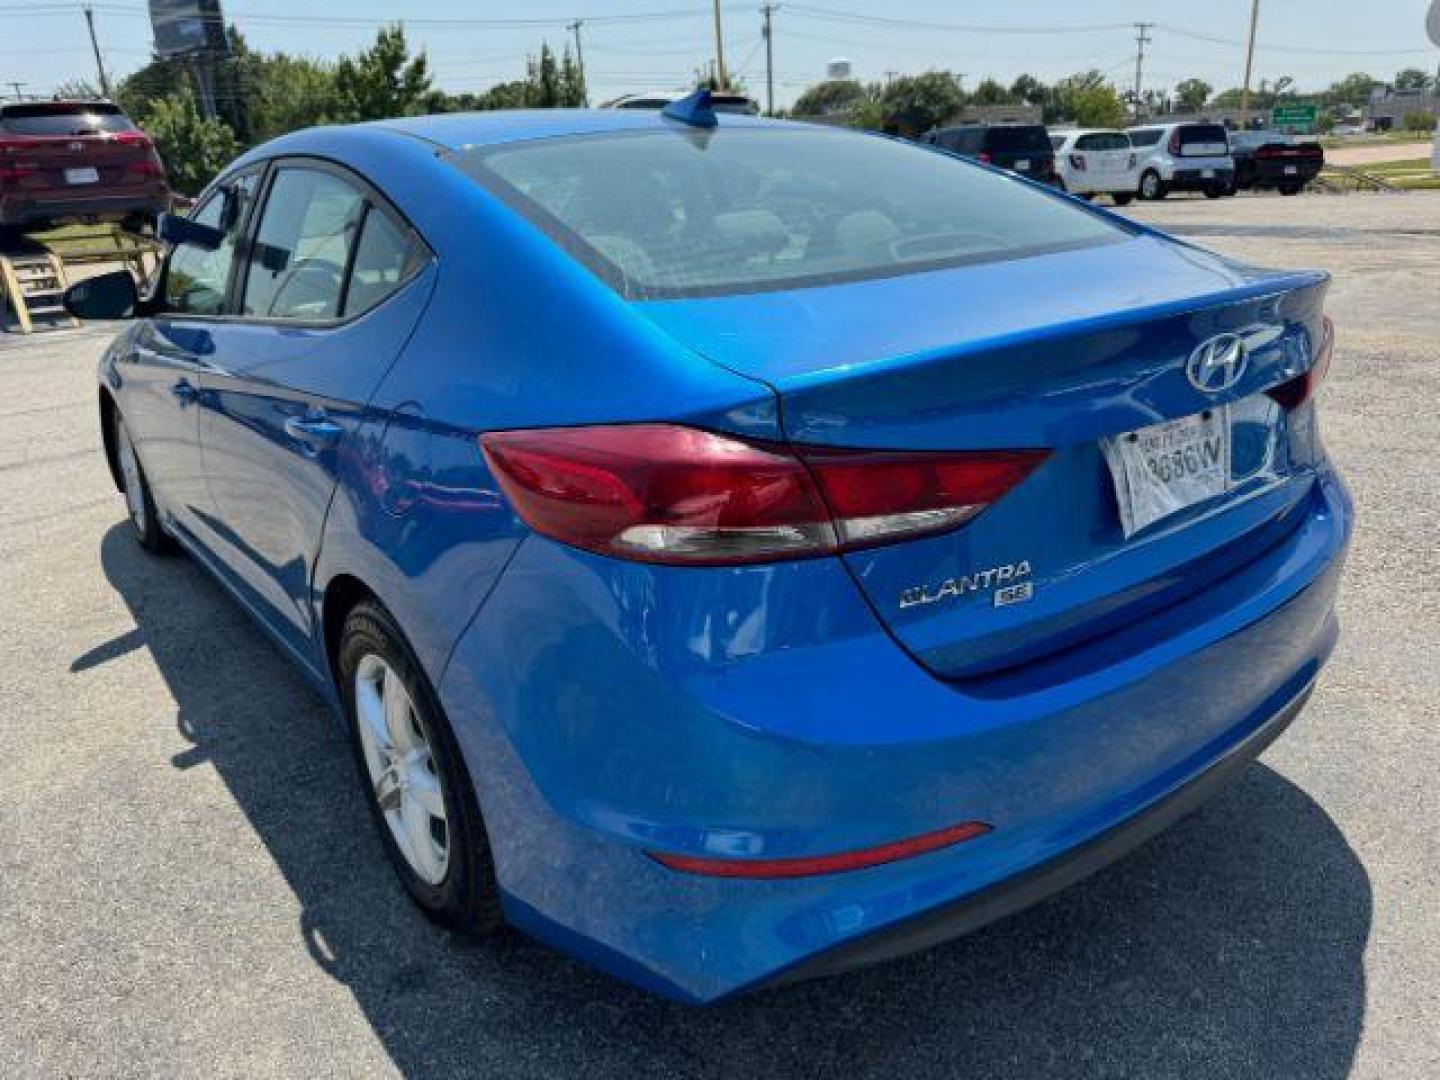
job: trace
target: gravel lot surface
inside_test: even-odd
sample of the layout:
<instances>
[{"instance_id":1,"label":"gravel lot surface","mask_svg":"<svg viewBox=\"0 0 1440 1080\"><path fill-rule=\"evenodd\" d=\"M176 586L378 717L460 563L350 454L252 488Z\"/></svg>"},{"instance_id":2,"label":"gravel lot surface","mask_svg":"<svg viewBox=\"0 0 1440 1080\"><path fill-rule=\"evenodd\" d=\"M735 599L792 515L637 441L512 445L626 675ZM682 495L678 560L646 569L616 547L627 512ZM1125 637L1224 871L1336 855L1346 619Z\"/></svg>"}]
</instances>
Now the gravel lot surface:
<instances>
[{"instance_id":1,"label":"gravel lot surface","mask_svg":"<svg viewBox=\"0 0 1440 1080\"><path fill-rule=\"evenodd\" d=\"M190 560L146 558L129 538L102 463L95 423L93 364L109 332L99 327L0 342L0 730L0 1059L0 1076L482 1075L499 1077L790 1076L1299 1077L1430 1078L1440 1073L1440 544L1440 193L1414 195L1178 200L1136 208L1136 216L1248 261L1331 269L1340 347L1324 399L1327 438L1351 481L1361 516L1342 603L1346 634L1320 689L1294 729L1210 806L1110 870L1027 912L922 956L697 1012L643 995L513 934L481 947L456 945L415 915L382 862L341 738L286 662Z\"/></svg>"}]
</instances>

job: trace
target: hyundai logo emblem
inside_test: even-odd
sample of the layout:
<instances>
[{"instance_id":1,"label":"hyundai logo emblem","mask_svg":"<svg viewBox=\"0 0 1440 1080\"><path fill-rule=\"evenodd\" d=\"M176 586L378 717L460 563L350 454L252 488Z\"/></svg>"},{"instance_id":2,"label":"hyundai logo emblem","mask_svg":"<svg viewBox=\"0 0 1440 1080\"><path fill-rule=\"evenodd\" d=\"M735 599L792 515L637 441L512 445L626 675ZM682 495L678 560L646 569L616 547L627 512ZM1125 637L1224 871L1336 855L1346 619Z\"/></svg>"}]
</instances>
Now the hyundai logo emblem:
<instances>
[{"instance_id":1,"label":"hyundai logo emblem","mask_svg":"<svg viewBox=\"0 0 1440 1080\"><path fill-rule=\"evenodd\" d=\"M1222 334L1208 340L1196 348L1191 354L1186 364L1186 374L1191 384L1200 391L1215 394L1229 389L1238 383L1245 373L1248 365L1248 352L1244 340L1236 334Z\"/></svg>"}]
</instances>

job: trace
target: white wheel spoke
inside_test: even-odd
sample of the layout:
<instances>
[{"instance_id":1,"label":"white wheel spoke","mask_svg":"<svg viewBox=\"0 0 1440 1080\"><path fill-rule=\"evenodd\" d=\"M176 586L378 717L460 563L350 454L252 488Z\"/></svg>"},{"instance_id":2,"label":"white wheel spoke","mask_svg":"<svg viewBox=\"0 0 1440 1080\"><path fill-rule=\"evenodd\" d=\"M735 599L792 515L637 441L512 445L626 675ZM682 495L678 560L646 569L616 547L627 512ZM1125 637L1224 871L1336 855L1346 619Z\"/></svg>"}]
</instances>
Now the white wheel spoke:
<instances>
[{"instance_id":1,"label":"white wheel spoke","mask_svg":"<svg viewBox=\"0 0 1440 1080\"><path fill-rule=\"evenodd\" d=\"M397 752L408 753L414 748L415 742L413 723L411 716L412 708L408 694L400 680L393 671L387 668L382 687L385 723L389 736L389 743Z\"/></svg>"},{"instance_id":2,"label":"white wheel spoke","mask_svg":"<svg viewBox=\"0 0 1440 1080\"><path fill-rule=\"evenodd\" d=\"M411 769L408 775L409 782L406 794L421 806L429 815L444 821L446 817L443 795L437 779L423 764Z\"/></svg>"},{"instance_id":3,"label":"white wheel spoke","mask_svg":"<svg viewBox=\"0 0 1440 1080\"><path fill-rule=\"evenodd\" d=\"M439 851L431 831L431 816L415 799L405 799L402 805L401 813L402 825L416 870L428 881L438 881L443 874L443 853Z\"/></svg>"},{"instance_id":4,"label":"white wheel spoke","mask_svg":"<svg viewBox=\"0 0 1440 1080\"><path fill-rule=\"evenodd\" d=\"M372 748L376 750L387 749L392 745L386 722L385 707L380 691L375 681L369 678L359 678L356 682L356 707L359 719L363 727L362 736L368 735L367 750Z\"/></svg>"}]
</instances>

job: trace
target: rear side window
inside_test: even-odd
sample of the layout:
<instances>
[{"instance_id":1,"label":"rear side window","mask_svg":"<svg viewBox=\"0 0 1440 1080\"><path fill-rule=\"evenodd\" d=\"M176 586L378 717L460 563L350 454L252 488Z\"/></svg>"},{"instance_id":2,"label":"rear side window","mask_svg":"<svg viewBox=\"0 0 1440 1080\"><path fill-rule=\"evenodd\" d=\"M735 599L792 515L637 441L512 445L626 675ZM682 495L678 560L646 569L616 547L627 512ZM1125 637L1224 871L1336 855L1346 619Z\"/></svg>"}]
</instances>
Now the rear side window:
<instances>
[{"instance_id":1,"label":"rear side window","mask_svg":"<svg viewBox=\"0 0 1440 1080\"><path fill-rule=\"evenodd\" d=\"M135 126L116 106L104 103L79 104L75 103L28 103L4 107L0 112L0 131L10 135L52 137L78 136L135 131Z\"/></svg>"},{"instance_id":2,"label":"rear side window","mask_svg":"<svg viewBox=\"0 0 1440 1080\"><path fill-rule=\"evenodd\" d=\"M990 127L985 141L987 148L1005 153L1018 152L1050 153L1052 150L1046 129L1038 126Z\"/></svg>"},{"instance_id":3,"label":"rear side window","mask_svg":"<svg viewBox=\"0 0 1440 1080\"><path fill-rule=\"evenodd\" d=\"M424 256L423 250L408 230L402 227L384 212L372 206L365 214L354 256L351 274L345 297L342 315L347 317L363 313L378 304L401 286L418 267Z\"/></svg>"},{"instance_id":4,"label":"rear side window","mask_svg":"<svg viewBox=\"0 0 1440 1080\"><path fill-rule=\"evenodd\" d=\"M1076 144L1076 149L1084 151L1099 151L1130 150L1131 142L1125 134L1118 132L1104 132L1087 134L1078 138Z\"/></svg>"},{"instance_id":5,"label":"rear side window","mask_svg":"<svg viewBox=\"0 0 1440 1080\"><path fill-rule=\"evenodd\" d=\"M934 132L933 143L947 150L956 153L974 155L983 148L984 136L983 128L953 128Z\"/></svg>"},{"instance_id":6,"label":"rear side window","mask_svg":"<svg viewBox=\"0 0 1440 1080\"><path fill-rule=\"evenodd\" d=\"M630 298L655 298L729 294L903 274L925 269L1018 257L1119 241L1130 234L1119 225L1005 177L907 142L836 130L722 127L714 131L678 129L535 139L460 153L457 163Z\"/></svg>"},{"instance_id":7,"label":"rear side window","mask_svg":"<svg viewBox=\"0 0 1440 1080\"><path fill-rule=\"evenodd\" d=\"M266 198L247 273L242 306L244 316L305 320L324 320L338 317L350 251L369 203L358 188L330 171L304 167L284 166L277 171Z\"/></svg>"},{"instance_id":8,"label":"rear side window","mask_svg":"<svg viewBox=\"0 0 1440 1080\"><path fill-rule=\"evenodd\" d=\"M1128 132L1132 145L1136 147L1147 147L1157 145L1163 129L1152 128L1150 129L1134 129Z\"/></svg>"}]
</instances>

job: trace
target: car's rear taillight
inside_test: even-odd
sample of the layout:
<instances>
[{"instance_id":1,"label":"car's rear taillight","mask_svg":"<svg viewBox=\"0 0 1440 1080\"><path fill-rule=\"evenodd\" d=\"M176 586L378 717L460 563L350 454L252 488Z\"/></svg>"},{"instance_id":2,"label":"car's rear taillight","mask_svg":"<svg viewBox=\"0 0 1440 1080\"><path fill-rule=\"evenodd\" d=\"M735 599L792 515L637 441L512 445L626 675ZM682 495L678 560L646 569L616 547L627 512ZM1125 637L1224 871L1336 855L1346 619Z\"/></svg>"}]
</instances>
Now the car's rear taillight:
<instances>
[{"instance_id":1,"label":"car's rear taillight","mask_svg":"<svg viewBox=\"0 0 1440 1080\"><path fill-rule=\"evenodd\" d=\"M1182 151L1181 135L1179 129L1173 131L1168 141L1168 153L1172 156L1180 156Z\"/></svg>"},{"instance_id":2,"label":"car's rear taillight","mask_svg":"<svg viewBox=\"0 0 1440 1080\"><path fill-rule=\"evenodd\" d=\"M573 546L631 560L681 564L744 564L837 553L951 529L968 520L1026 477L1046 456L1045 450L962 453L861 451L751 441L678 425L635 424L497 432L480 437L484 454L518 516L537 532Z\"/></svg>"},{"instance_id":3,"label":"car's rear taillight","mask_svg":"<svg viewBox=\"0 0 1440 1080\"><path fill-rule=\"evenodd\" d=\"M125 164L125 172L131 176L143 178L161 178L165 175L163 168L158 161L153 158Z\"/></svg>"},{"instance_id":4,"label":"car's rear taillight","mask_svg":"<svg viewBox=\"0 0 1440 1080\"><path fill-rule=\"evenodd\" d=\"M1086 160L1083 155L1077 153L1069 154L1069 160L1072 167L1078 171L1085 171L1087 167Z\"/></svg>"},{"instance_id":5,"label":"car's rear taillight","mask_svg":"<svg viewBox=\"0 0 1440 1080\"><path fill-rule=\"evenodd\" d=\"M1333 355L1335 335L1333 321L1327 316L1322 316L1322 340L1315 352L1310 368L1304 373L1268 390L1268 395L1286 410L1294 410L1312 398L1327 375Z\"/></svg>"},{"instance_id":6,"label":"car's rear taillight","mask_svg":"<svg viewBox=\"0 0 1440 1080\"><path fill-rule=\"evenodd\" d=\"M991 152L983 150L977 154L977 160L982 163L989 164L993 162L993 156Z\"/></svg>"}]
</instances>

